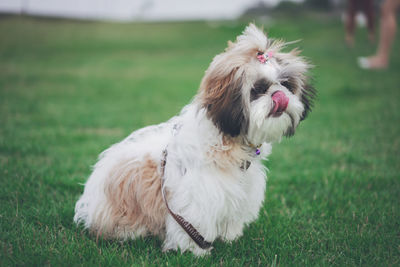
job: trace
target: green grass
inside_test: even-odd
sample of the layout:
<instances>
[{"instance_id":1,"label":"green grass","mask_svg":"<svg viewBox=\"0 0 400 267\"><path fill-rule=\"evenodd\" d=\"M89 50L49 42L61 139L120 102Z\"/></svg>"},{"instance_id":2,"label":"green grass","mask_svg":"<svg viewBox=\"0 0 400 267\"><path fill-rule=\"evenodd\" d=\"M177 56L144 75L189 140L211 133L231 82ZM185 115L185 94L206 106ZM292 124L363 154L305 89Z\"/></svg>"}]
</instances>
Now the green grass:
<instances>
[{"instance_id":1,"label":"green grass","mask_svg":"<svg viewBox=\"0 0 400 267\"><path fill-rule=\"evenodd\" d=\"M338 19L325 19L313 17L300 17L279 19L266 26L270 35L288 40L303 39L298 45L315 66L312 72L319 97L314 110L301 125L294 137L274 146L273 153L268 162L269 177L265 203L256 222L247 227L243 237L231 244L216 242L211 256L197 259L190 253L161 253L161 241L153 237L126 242L99 240L73 224L74 204L84 188L80 184L85 181L100 152L140 127L161 122L176 114L195 94L203 74L214 55L223 50L227 40L232 39L244 29L245 22L210 24L205 23L121 24L9 17L1 17L0 22L0 196L0 265L58 265L109 266L132 265L219 265L230 266L253 265L327 265L350 266L356 265L387 266L400 264L400 75L399 34L394 47L390 69L383 71L364 71L357 69L356 56L371 54L376 47L367 43L365 29L358 32L356 49L348 49L343 42L343 27Z\"/></svg>"}]
</instances>

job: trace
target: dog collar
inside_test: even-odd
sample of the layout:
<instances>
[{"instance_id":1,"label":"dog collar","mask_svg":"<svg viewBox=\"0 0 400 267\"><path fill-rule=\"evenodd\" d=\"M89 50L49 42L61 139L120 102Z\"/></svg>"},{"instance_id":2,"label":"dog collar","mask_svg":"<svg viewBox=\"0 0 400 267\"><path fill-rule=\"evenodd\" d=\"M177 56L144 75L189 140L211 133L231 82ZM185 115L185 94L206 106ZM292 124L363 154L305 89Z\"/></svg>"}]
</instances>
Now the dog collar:
<instances>
[{"instance_id":1,"label":"dog collar","mask_svg":"<svg viewBox=\"0 0 400 267\"><path fill-rule=\"evenodd\" d=\"M248 143L248 144L251 148L255 149L255 153L256 155L260 155L261 151L260 152L260 148L262 145L263 144L255 145L251 143Z\"/></svg>"}]
</instances>

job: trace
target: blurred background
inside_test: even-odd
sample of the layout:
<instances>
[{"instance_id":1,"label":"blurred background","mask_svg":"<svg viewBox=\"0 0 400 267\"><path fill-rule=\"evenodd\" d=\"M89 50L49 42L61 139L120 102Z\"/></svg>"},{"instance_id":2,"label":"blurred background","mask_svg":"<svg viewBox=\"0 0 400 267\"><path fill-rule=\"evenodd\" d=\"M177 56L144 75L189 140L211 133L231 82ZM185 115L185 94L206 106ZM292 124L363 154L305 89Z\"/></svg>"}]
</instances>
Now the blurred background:
<instances>
[{"instance_id":1,"label":"blurred background","mask_svg":"<svg viewBox=\"0 0 400 267\"><path fill-rule=\"evenodd\" d=\"M0 0L0 266L202 266L399 266L400 262L400 52L399 34L393 36L389 66L378 71L359 68L357 57L375 54L380 38L383 1L353 0L307 0L301 1L229 0ZM95 237L73 224L74 206L100 152L142 127L163 122L177 114L196 94L202 77L214 56L224 51L228 40L234 40L251 21L264 28L269 37L299 42L288 46L285 51L298 47L302 55L315 66L309 74L318 94L313 111L299 126L294 137L274 145L272 154L265 164L268 168L268 182L264 204L257 220L245 229L243 237L230 244L217 241L209 257L195 258L189 253L162 253L160 239L148 237L122 243ZM349 25L349 2L372 3L374 27L370 29L367 17L358 7L354 13L355 21ZM390 23L399 24L392 15Z\"/></svg>"},{"instance_id":2,"label":"blurred background","mask_svg":"<svg viewBox=\"0 0 400 267\"><path fill-rule=\"evenodd\" d=\"M331 10L337 9L343 6L342 0L293 0L289 1L275 0L220 0L216 1L212 0L195 1L179 0L72 0L68 1L62 0L0 0L0 12L7 13L23 14L56 17L87 19L94 19L124 21L160 21L193 20L230 20L237 19L246 14L259 14L267 15L275 8L291 8L296 9L304 7Z\"/></svg>"}]
</instances>

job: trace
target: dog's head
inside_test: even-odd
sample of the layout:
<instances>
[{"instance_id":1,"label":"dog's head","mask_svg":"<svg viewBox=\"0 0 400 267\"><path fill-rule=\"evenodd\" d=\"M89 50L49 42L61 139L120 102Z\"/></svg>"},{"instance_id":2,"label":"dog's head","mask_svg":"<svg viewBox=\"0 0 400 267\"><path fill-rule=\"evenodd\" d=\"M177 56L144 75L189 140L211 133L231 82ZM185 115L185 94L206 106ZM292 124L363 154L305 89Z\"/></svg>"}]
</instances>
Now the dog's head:
<instances>
[{"instance_id":1,"label":"dog's head","mask_svg":"<svg viewBox=\"0 0 400 267\"><path fill-rule=\"evenodd\" d=\"M233 137L242 136L254 144L258 144L280 140L282 136L292 136L300 121L305 118L311 109L316 91L308 85L306 73L311 66L299 55L299 51L295 49L287 53L280 51L286 45L282 41L268 39L266 35L254 25L250 24L234 43L229 42L226 50L214 58L201 83L198 97L202 107L206 109L207 115L223 134Z\"/></svg>"}]
</instances>

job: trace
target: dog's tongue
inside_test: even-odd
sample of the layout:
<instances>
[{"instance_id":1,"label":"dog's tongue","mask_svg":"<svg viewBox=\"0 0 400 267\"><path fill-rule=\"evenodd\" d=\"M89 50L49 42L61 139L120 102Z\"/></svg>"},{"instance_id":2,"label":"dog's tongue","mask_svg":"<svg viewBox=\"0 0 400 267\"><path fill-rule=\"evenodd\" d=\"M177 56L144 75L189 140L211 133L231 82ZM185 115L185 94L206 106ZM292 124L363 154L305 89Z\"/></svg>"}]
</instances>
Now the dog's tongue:
<instances>
[{"instance_id":1,"label":"dog's tongue","mask_svg":"<svg viewBox=\"0 0 400 267\"><path fill-rule=\"evenodd\" d=\"M285 111L288 105L289 99L282 91L277 91L273 93L272 98L272 99L275 104L272 111L272 114Z\"/></svg>"}]
</instances>

